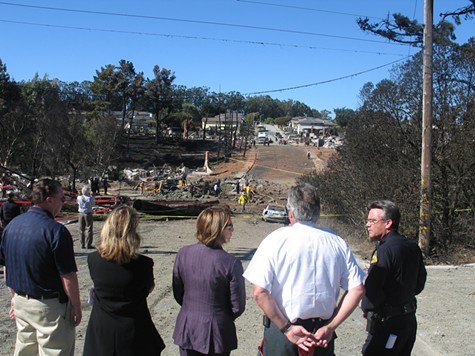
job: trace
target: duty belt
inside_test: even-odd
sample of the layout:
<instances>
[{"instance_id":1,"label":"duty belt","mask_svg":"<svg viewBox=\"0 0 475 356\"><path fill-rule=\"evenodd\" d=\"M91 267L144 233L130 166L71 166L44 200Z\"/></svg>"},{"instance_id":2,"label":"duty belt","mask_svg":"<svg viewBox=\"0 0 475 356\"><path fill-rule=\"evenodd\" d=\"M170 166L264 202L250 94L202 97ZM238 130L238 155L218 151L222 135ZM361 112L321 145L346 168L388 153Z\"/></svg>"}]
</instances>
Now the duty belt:
<instances>
[{"instance_id":1,"label":"duty belt","mask_svg":"<svg viewBox=\"0 0 475 356\"><path fill-rule=\"evenodd\" d=\"M416 311L417 307L415 303L408 303L401 306L398 306L384 305L382 309L382 315L383 319L388 319L394 317L403 315L411 313Z\"/></svg>"}]
</instances>

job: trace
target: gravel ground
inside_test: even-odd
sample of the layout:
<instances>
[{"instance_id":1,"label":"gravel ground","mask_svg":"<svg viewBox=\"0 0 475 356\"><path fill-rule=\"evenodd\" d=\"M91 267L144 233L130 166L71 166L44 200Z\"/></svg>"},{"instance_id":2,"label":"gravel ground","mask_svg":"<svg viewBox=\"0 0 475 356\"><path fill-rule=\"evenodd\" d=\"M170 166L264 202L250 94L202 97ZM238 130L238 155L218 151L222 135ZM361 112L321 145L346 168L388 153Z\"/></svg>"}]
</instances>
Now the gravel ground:
<instances>
[{"instance_id":1,"label":"gravel ground","mask_svg":"<svg viewBox=\"0 0 475 356\"><path fill-rule=\"evenodd\" d=\"M418 336L414 355L475 355L475 345L473 338L475 331L474 316L475 287L474 266L429 266L427 286L418 299L419 303L418 318L419 323ZM156 287L149 297L148 302L155 323L167 346L163 355L178 355L178 350L171 338L175 321L179 308L172 295L171 286L171 278L173 262L178 249L185 245L194 243L195 220L173 221L162 221L142 220L140 230L143 239L142 252L155 260L154 272L156 280ZM267 223L248 215L238 215L234 218L235 232L231 241L224 249L240 258L246 267L256 248L265 236L280 225ZM239 341L239 348L232 354L244 356L256 354L256 348L262 335L261 313L252 299L251 286L247 283L247 304L246 311L236 322ZM358 355L365 337L364 321L358 308L354 313L337 331L336 355ZM79 249L77 224L67 225L75 239L76 253L83 306L83 321L77 329L76 355L82 354L85 332L91 307L86 304L88 287L92 286L86 263L87 252ZM0 291L0 355L12 355L15 341L15 323L8 319L9 295L2 279ZM96 222L94 227L95 237L99 233L102 222ZM369 262L360 260L362 267L367 268Z\"/></svg>"}]
</instances>

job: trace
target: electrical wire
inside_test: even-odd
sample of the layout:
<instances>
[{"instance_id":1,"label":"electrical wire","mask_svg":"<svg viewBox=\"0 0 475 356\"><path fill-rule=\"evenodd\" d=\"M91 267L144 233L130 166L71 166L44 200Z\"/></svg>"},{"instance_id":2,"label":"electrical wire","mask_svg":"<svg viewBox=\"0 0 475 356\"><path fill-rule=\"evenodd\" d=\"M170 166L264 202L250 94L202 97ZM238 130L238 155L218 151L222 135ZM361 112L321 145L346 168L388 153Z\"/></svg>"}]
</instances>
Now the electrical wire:
<instances>
[{"instance_id":1,"label":"electrical wire","mask_svg":"<svg viewBox=\"0 0 475 356\"><path fill-rule=\"evenodd\" d=\"M324 37L349 40L376 43L382 43L392 45L401 45L397 43L386 41L382 41L360 38L319 33L304 31L291 30L267 27L226 23L218 22L195 20L175 18L144 15L137 15L118 13L98 11L85 10L40 6L34 5L18 4L0 1L0 5L14 6L19 7L31 8L66 12L92 14L98 15L115 16L131 18L136 18L156 20L181 22L230 27L269 31L304 35Z\"/></svg>"},{"instance_id":2,"label":"electrical wire","mask_svg":"<svg viewBox=\"0 0 475 356\"><path fill-rule=\"evenodd\" d=\"M269 90L249 93L242 95L247 96L279 92L280 92L298 89L325 84L338 81L345 79L351 78L373 71L389 66L401 61L408 59L410 57L406 57L401 59L382 65L366 70L362 71L352 74L336 78L318 82L314 83L297 86L278 89Z\"/></svg>"},{"instance_id":3,"label":"electrical wire","mask_svg":"<svg viewBox=\"0 0 475 356\"><path fill-rule=\"evenodd\" d=\"M371 16L354 14L350 13L335 11L312 8L290 5L278 4L266 2L257 1L243 0L237 0L235 1L240 2L256 4L268 6L280 7L285 8L290 8L300 10L319 12L332 14L339 15L349 16L359 18L357 17L366 18L372 18L381 20L385 20L383 18Z\"/></svg>"},{"instance_id":4,"label":"electrical wire","mask_svg":"<svg viewBox=\"0 0 475 356\"><path fill-rule=\"evenodd\" d=\"M154 36L173 38L179 38L197 40L219 41L224 42L248 44L268 46L299 48L314 50L318 50L337 51L357 53L374 54L392 56L404 56L404 54L381 52L357 50L312 46L293 44L287 44L271 42L228 39L197 36L179 35L174 34L156 33L134 31L118 30L71 26L55 25L22 21L16 21L0 19L0 22L24 25L58 28L76 30L92 32L90 31L117 33L137 35Z\"/></svg>"}]
</instances>

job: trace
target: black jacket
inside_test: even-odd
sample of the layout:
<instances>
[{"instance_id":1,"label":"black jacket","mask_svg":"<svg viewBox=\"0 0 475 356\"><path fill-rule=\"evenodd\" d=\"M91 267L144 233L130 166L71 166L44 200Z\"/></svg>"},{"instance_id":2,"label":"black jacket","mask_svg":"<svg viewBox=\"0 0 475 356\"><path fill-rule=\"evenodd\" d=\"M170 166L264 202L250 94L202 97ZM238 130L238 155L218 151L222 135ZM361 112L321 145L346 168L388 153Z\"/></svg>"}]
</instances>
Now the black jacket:
<instances>
[{"instance_id":1,"label":"black jacket","mask_svg":"<svg viewBox=\"0 0 475 356\"><path fill-rule=\"evenodd\" d=\"M415 303L415 295L419 294L424 288L426 280L427 274L424 264L421 251L416 242L409 239L395 232L389 232L378 245L372 256L371 263L365 283L366 294L362 302L363 313L369 310L381 311L384 307L401 307L409 303Z\"/></svg>"},{"instance_id":2,"label":"black jacket","mask_svg":"<svg viewBox=\"0 0 475 356\"><path fill-rule=\"evenodd\" d=\"M21 209L20 205L9 199L9 200L5 201L0 208L0 218L4 226L6 226L12 219L21 214Z\"/></svg>"}]
</instances>

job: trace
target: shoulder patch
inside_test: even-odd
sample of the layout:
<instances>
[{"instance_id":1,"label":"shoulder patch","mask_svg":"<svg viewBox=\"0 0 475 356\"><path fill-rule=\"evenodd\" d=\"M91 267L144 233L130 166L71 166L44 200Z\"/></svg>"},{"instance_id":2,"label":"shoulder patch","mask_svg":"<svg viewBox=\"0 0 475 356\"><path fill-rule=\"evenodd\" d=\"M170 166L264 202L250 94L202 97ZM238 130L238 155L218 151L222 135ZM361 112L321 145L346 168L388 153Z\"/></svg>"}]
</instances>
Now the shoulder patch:
<instances>
[{"instance_id":1,"label":"shoulder patch","mask_svg":"<svg viewBox=\"0 0 475 356\"><path fill-rule=\"evenodd\" d=\"M370 264L374 264L378 263L378 256L377 251L376 249L373 253L370 263Z\"/></svg>"}]
</instances>

